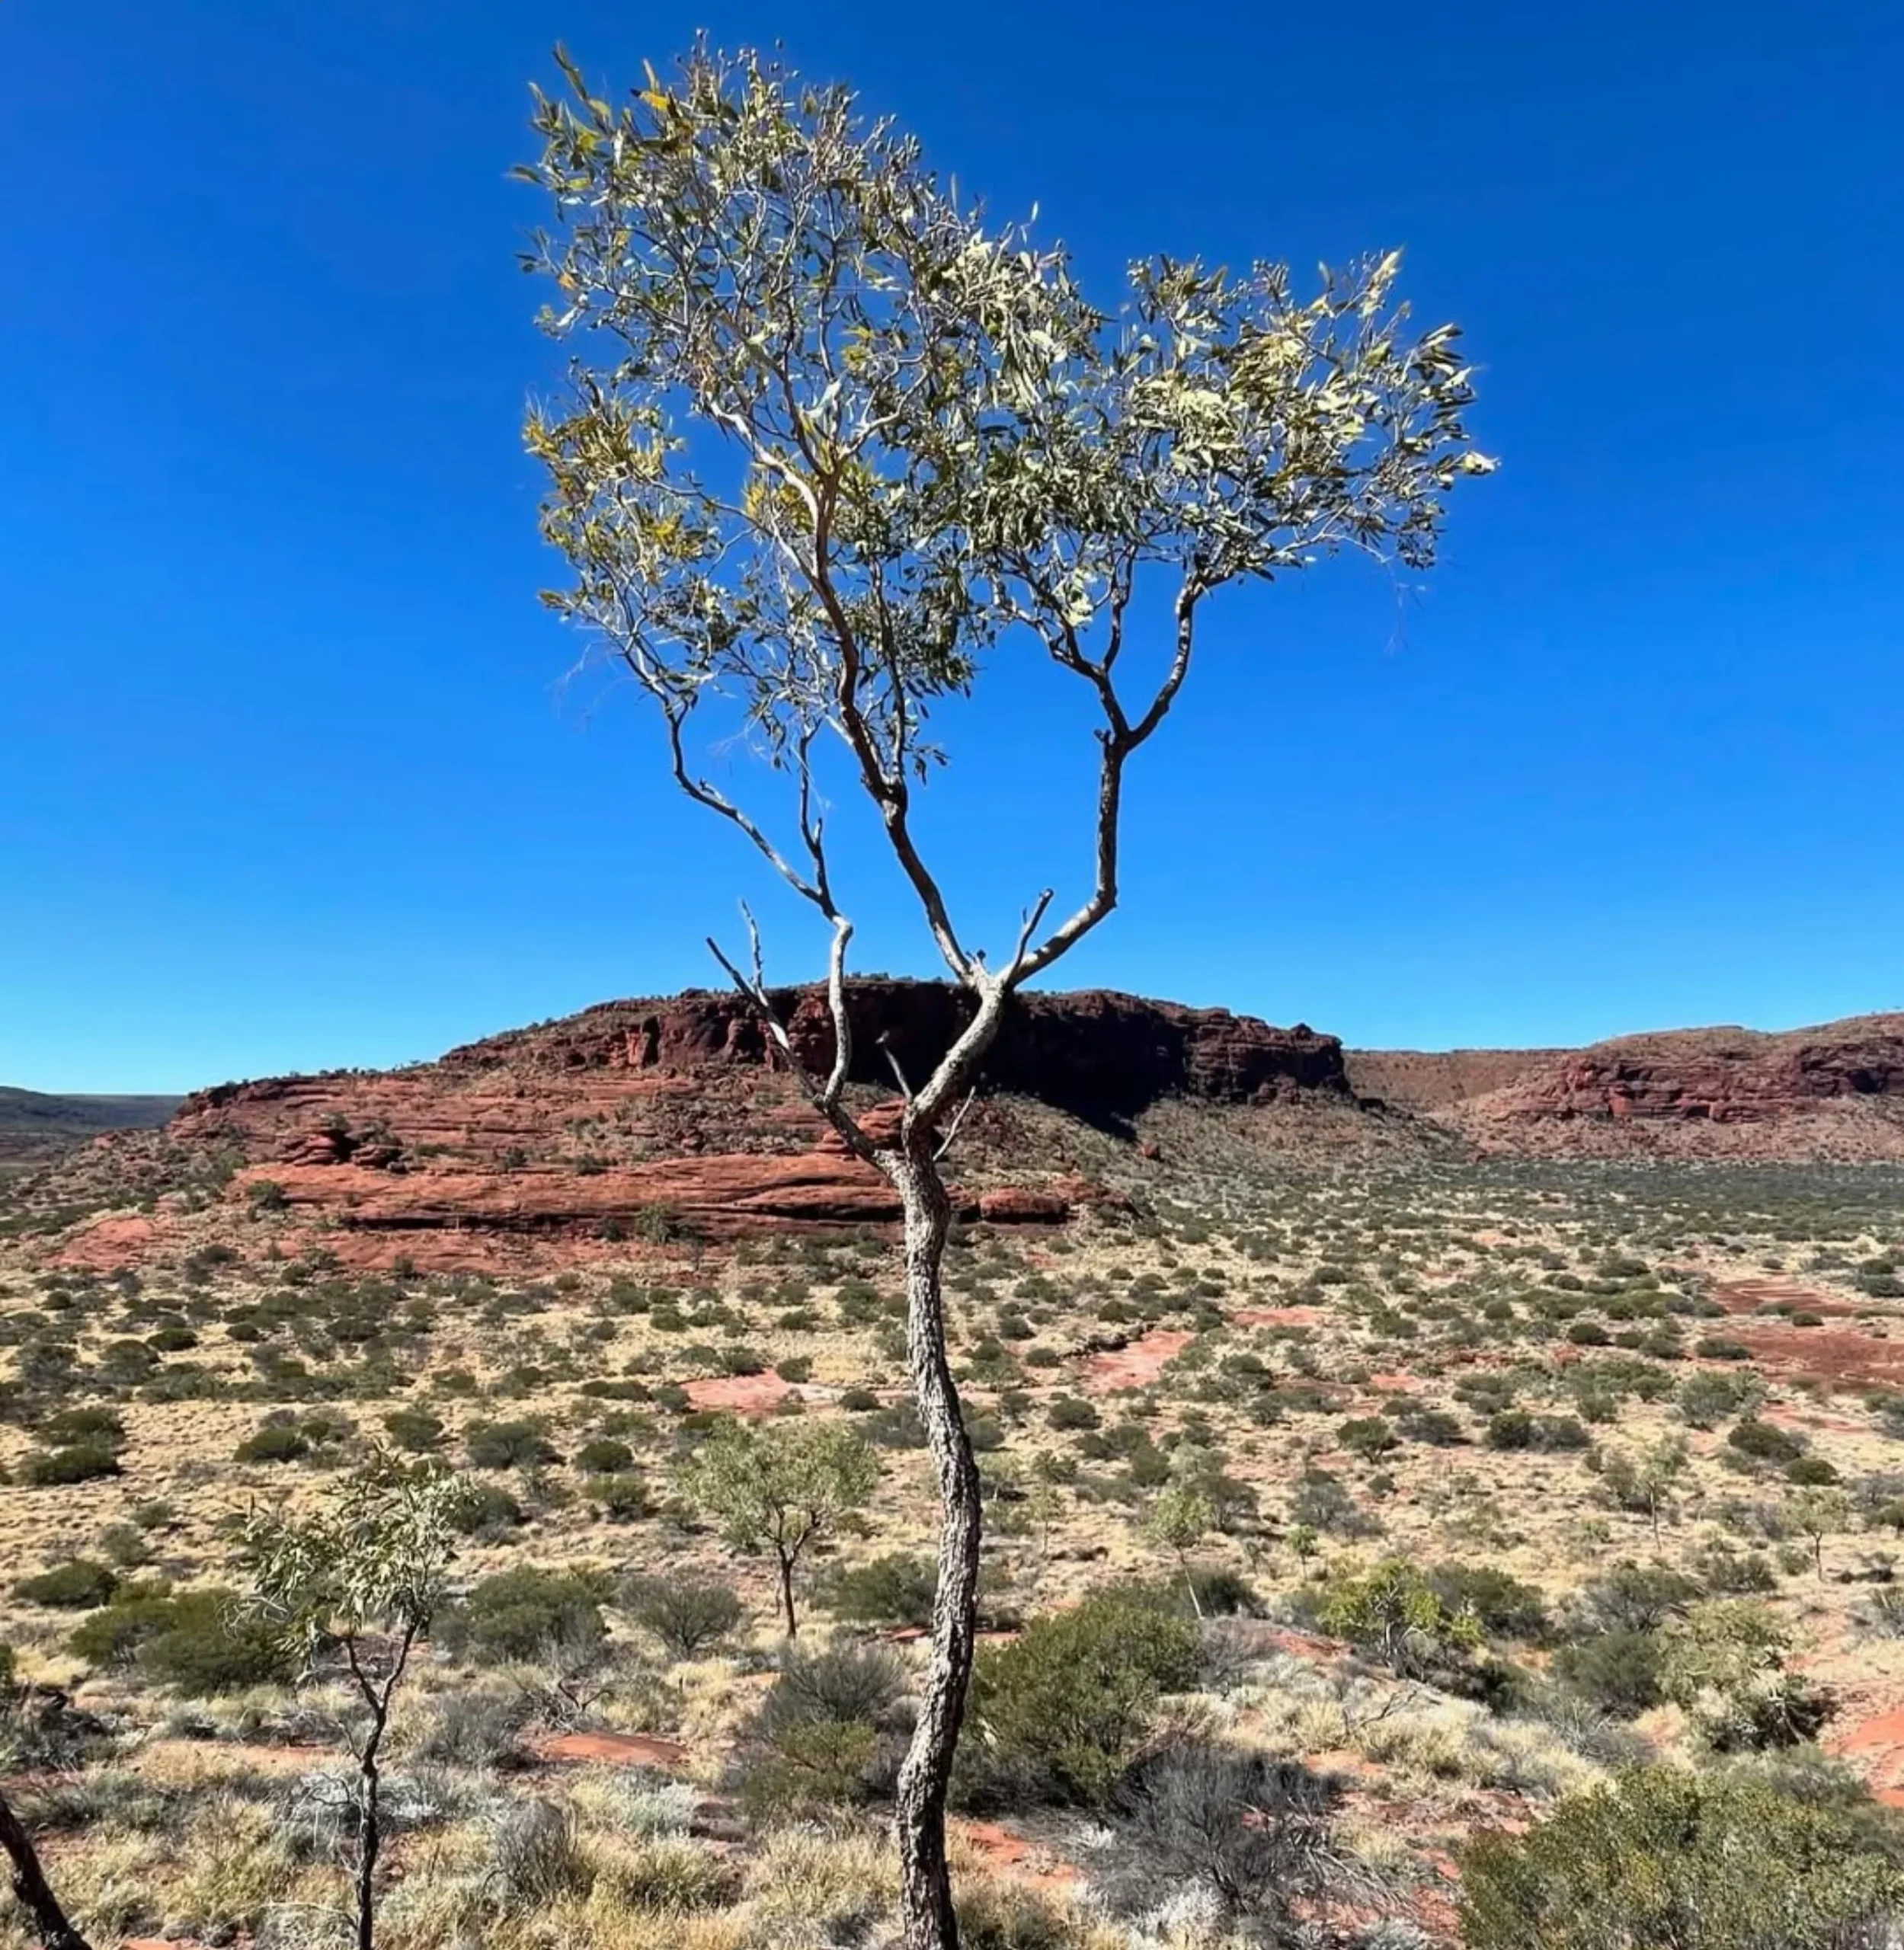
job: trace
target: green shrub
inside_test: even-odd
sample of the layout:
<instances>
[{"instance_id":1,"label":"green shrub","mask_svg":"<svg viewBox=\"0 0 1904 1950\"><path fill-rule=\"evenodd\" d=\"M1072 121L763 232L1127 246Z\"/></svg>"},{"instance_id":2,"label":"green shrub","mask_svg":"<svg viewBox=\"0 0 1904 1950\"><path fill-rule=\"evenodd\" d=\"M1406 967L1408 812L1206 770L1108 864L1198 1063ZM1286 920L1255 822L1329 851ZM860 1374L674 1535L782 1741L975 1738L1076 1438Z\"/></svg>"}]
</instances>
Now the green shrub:
<instances>
[{"instance_id":1,"label":"green shrub","mask_svg":"<svg viewBox=\"0 0 1904 1950\"><path fill-rule=\"evenodd\" d=\"M636 1522L651 1514L654 1506L645 1478L636 1471L622 1471L589 1476L584 1482L581 1491L589 1503L607 1522L619 1523Z\"/></svg>"},{"instance_id":2,"label":"green shrub","mask_svg":"<svg viewBox=\"0 0 1904 1950\"><path fill-rule=\"evenodd\" d=\"M677 1658L691 1659L729 1635L739 1625L746 1612L739 1596L728 1586L689 1576L654 1576L631 1578L622 1584L619 1608L634 1622L650 1630Z\"/></svg>"},{"instance_id":3,"label":"green shrub","mask_svg":"<svg viewBox=\"0 0 1904 1950\"><path fill-rule=\"evenodd\" d=\"M1570 1623L1578 1631L1586 1634L1609 1631L1653 1631L1681 1613L1702 1594L1698 1582L1664 1565L1641 1565L1624 1560L1586 1584L1569 1603Z\"/></svg>"},{"instance_id":4,"label":"green shrub","mask_svg":"<svg viewBox=\"0 0 1904 1950\"><path fill-rule=\"evenodd\" d=\"M440 1447L446 1427L440 1417L427 1410L414 1407L403 1407L390 1412L383 1418L383 1426L398 1448L418 1455L433 1453Z\"/></svg>"},{"instance_id":5,"label":"green shrub","mask_svg":"<svg viewBox=\"0 0 1904 1950\"><path fill-rule=\"evenodd\" d=\"M169 1627L175 1616L171 1588L164 1580L155 1579L122 1582L109 1603L78 1626L68 1641L69 1651L91 1666L110 1669L128 1665L142 1645Z\"/></svg>"},{"instance_id":6,"label":"green shrub","mask_svg":"<svg viewBox=\"0 0 1904 1950\"><path fill-rule=\"evenodd\" d=\"M1829 1714L1829 1701L1787 1668L1790 1635L1775 1613L1758 1600L1739 1598L1709 1600L1694 1606L1662 1629L1660 1686L1664 1696L1682 1708L1706 1741L1717 1752L1733 1752L1788 1747L1813 1738Z\"/></svg>"},{"instance_id":7,"label":"green shrub","mask_svg":"<svg viewBox=\"0 0 1904 1950\"><path fill-rule=\"evenodd\" d=\"M1887 1926L1904 1896L1895 1843L1868 1817L1783 1793L1766 1778L1739 1770L1704 1776L1660 1766L1637 1769L1567 1800L1523 1836L1483 1835L1461 1850L1461 1938L1470 1950L1608 1950L1608 1946L1710 1945L1710 1950L1826 1950L1890 1941Z\"/></svg>"},{"instance_id":8,"label":"green shrub","mask_svg":"<svg viewBox=\"0 0 1904 1950\"><path fill-rule=\"evenodd\" d=\"M1193 1622L1166 1610L1152 1593L1112 1588L1092 1594L1070 1610L1035 1617L1010 1644L980 1648L973 1704L981 1737L966 1743L961 1757L987 1767L990 1778L979 1782L978 1792L1042 1794L1089 1805L1107 1798L1138 1750L1157 1699L1195 1684L1198 1637Z\"/></svg>"},{"instance_id":9,"label":"green shrub","mask_svg":"<svg viewBox=\"0 0 1904 1950\"><path fill-rule=\"evenodd\" d=\"M1752 1416L1740 1420L1726 1437L1728 1447L1755 1459L1784 1466L1794 1461L1804 1453L1806 1444L1797 1437Z\"/></svg>"},{"instance_id":10,"label":"green shrub","mask_svg":"<svg viewBox=\"0 0 1904 1950\"><path fill-rule=\"evenodd\" d=\"M1398 1447L1400 1440L1392 1424L1384 1417L1378 1416L1346 1419L1337 1425L1336 1437L1339 1447L1367 1460L1372 1460Z\"/></svg>"},{"instance_id":11,"label":"green shrub","mask_svg":"<svg viewBox=\"0 0 1904 1950\"><path fill-rule=\"evenodd\" d=\"M104 1440L92 1439L29 1455L21 1466L27 1482L37 1487L66 1485L117 1476L123 1472L116 1450Z\"/></svg>"},{"instance_id":12,"label":"green shrub","mask_svg":"<svg viewBox=\"0 0 1904 1950\"><path fill-rule=\"evenodd\" d=\"M905 1669L882 1648L839 1645L816 1653L789 1648L779 1677L763 1700L750 1733L756 1752L743 1781L743 1800L757 1814L777 1815L862 1802L891 1787L900 1755L901 1709L905 1691Z\"/></svg>"},{"instance_id":13,"label":"green shrub","mask_svg":"<svg viewBox=\"0 0 1904 1950\"><path fill-rule=\"evenodd\" d=\"M1323 1588L1314 1613L1323 1629L1374 1655L1398 1674L1425 1678L1448 1660L1479 1648L1483 1638L1478 1621L1470 1612L1445 1604L1427 1578L1410 1562L1399 1558L1384 1561L1364 1573L1336 1571Z\"/></svg>"},{"instance_id":14,"label":"green shrub","mask_svg":"<svg viewBox=\"0 0 1904 1950\"><path fill-rule=\"evenodd\" d=\"M1763 1394L1762 1386L1754 1375L1717 1370L1702 1370L1688 1376L1680 1386L1677 1398L1681 1414L1690 1425L1701 1429L1710 1429L1726 1417L1746 1409Z\"/></svg>"},{"instance_id":15,"label":"green shrub","mask_svg":"<svg viewBox=\"0 0 1904 1950\"><path fill-rule=\"evenodd\" d=\"M292 1677L292 1661L283 1645L267 1624L237 1616L235 1594L221 1588L206 1588L158 1600L138 1600L124 1608L115 1602L88 1623L114 1629L119 1645L133 1643L139 1668L152 1681L174 1686L187 1698L204 1698L261 1685L283 1683ZM75 1650L87 1628L74 1635Z\"/></svg>"},{"instance_id":16,"label":"green shrub","mask_svg":"<svg viewBox=\"0 0 1904 1950\"><path fill-rule=\"evenodd\" d=\"M1446 1447L1460 1445L1467 1439L1461 1419L1445 1410L1412 1406L1397 1411L1396 1423L1402 1434L1409 1440L1432 1447Z\"/></svg>"},{"instance_id":17,"label":"green shrub","mask_svg":"<svg viewBox=\"0 0 1904 1950\"><path fill-rule=\"evenodd\" d=\"M1694 1343L1694 1353L1701 1358L1730 1361L1749 1361L1752 1351L1746 1344L1726 1337L1707 1336Z\"/></svg>"},{"instance_id":18,"label":"green shrub","mask_svg":"<svg viewBox=\"0 0 1904 1950\"><path fill-rule=\"evenodd\" d=\"M312 1443L302 1431L294 1424L267 1423L238 1444L235 1459L240 1462L289 1463L302 1460L312 1453Z\"/></svg>"},{"instance_id":19,"label":"green shrub","mask_svg":"<svg viewBox=\"0 0 1904 1950\"><path fill-rule=\"evenodd\" d=\"M1515 1451L1531 1449L1534 1445L1534 1418L1526 1410L1508 1409L1492 1415L1486 1427L1485 1440L1489 1447L1498 1450Z\"/></svg>"},{"instance_id":20,"label":"green shrub","mask_svg":"<svg viewBox=\"0 0 1904 1950\"><path fill-rule=\"evenodd\" d=\"M938 1578L935 1562L921 1555L894 1552L861 1566L840 1569L828 1580L823 1593L824 1601L837 1617L857 1622L885 1625L923 1625L930 1622Z\"/></svg>"},{"instance_id":21,"label":"green shrub","mask_svg":"<svg viewBox=\"0 0 1904 1950\"><path fill-rule=\"evenodd\" d=\"M448 1514L447 1520L459 1534L490 1540L503 1536L525 1522L525 1514L516 1498L498 1485L482 1483L466 1484L465 1494Z\"/></svg>"},{"instance_id":22,"label":"green shrub","mask_svg":"<svg viewBox=\"0 0 1904 1950\"><path fill-rule=\"evenodd\" d=\"M1293 1527L1349 1537L1367 1535L1377 1527L1358 1506L1352 1495L1339 1478L1320 1467L1310 1466L1298 1480L1290 1498L1289 1514Z\"/></svg>"},{"instance_id":23,"label":"green shrub","mask_svg":"<svg viewBox=\"0 0 1904 1950\"><path fill-rule=\"evenodd\" d=\"M1435 1567L1429 1574L1429 1585L1448 1613L1470 1613L1487 1635L1532 1641L1544 1637L1550 1626L1546 1600L1536 1588L1493 1566L1446 1563Z\"/></svg>"},{"instance_id":24,"label":"green shrub","mask_svg":"<svg viewBox=\"0 0 1904 1950\"><path fill-rule=\"evenodd\" d=\"M48 1417L39 1425L38 1434L43 1443L55 1447L97 1440L115 1449L123 1445L126 1437L123 1420L117 1410L105 1406L88 1405L64 1408Z\"/></svg>"},{"instance_id":25,"label":"green shrub","mask_svg":"<svg viewBox=\"0 0 1904 1950\"><path fill-rule=\"evenodd\" d=\"M1047 1418L1048 1424L1054 1431L1072 1432L1095 1430L1099 1427L1101 1418L1096 1409L1092 1404L1079 1398L1067 1395L1058 1397L1051 1403Z\"/></svg>"},{"instance_id":26,"label":"green shrub","mask_svg":"<svg viewBox=\"0 0 1904 1950\"><path fill-rule=\"evenodd\" d=\"M77 1558L19 1581L14 1587L15 1595L28 1602L56 1609L91 1610L109 1603L120 1582L115 1573L105 1565Z\"/></svg>"},{"instance_id":27,"label":"green shrub","mask_svg":"<svg viewBox=\"0 0 1904 1950\"><path fill-rule=\"evenodd\" d=\"M1622 1718L1630 1718L1661 1703L1662 1648L1657 1635L1651 1630L1617 1629L1599 1632L1559 1648L1554 1657L1551 1670L1559 1683L1598 1709Z\"/></svg>"},{"instance_id":28,"label":"green shrub","mask_svg":"<svg viewBox=\"0 0 1904 1950\"><path fill-rule=\"evenodd\" d=\"M602 1608L609 1594L605 1581L594 1574L524 1566L484 1578L464 1599L447 1608L437 1621L435 1636L446 1648L487 1664L532 1661L560 1651L587 1653L599 1647L606 1635Z\"/></svg>"},{"instance_id":29,"label":"green shrub","mask_svg":"<svg viewBox=\"0 0 1904 1950\"><path fill-rule=\"evenodd\" d=\"M597 1437L582 1444L572 1458L574 1466L585 1474L614 1475L627 1470L634 1461L634 1451L627 1443L611 1437Z\"/></svg>"},{"instance_id":30,"label":"green shrub","mask_svg":"<svg viewBox=\"0 0 1904 1950\"><path fill-rule=\"evenodd\" d=\"M472 1423L465 1433L465 1449L471 1465L479 1469L531 1468L555 1462L558 1458L546 1438L546 1425L539 1419L525 1418L519 1420Z\"/></svg>"}]
</instances>

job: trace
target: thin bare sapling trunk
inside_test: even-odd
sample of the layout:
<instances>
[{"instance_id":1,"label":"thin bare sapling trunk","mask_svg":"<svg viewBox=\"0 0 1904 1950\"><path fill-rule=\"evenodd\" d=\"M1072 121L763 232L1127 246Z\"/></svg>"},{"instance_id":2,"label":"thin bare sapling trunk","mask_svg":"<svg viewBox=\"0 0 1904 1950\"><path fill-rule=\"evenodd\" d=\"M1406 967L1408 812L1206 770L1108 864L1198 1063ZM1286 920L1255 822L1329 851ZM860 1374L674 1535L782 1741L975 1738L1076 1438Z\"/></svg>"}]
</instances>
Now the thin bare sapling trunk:
<instances>
[{"instance_id":1,"label":"thin bare sapling trunk","mask_svg":"<svg viewBox=\"0 0 1904 1950\"><path fill-rule=\"evenodd\" d=\"M376 1872L382 1850L381 1750L389 1728L394 1695L405 1672L419 1628L412 1623L402 1632L391 1671L379 1686L364 1669L354 1638L345 1642L348 1667L369 1715L368 1729L357 1752L359 1771L359 1829L354 1938L356 1950L374 1950Z\"/></svg>"}]
</instances>

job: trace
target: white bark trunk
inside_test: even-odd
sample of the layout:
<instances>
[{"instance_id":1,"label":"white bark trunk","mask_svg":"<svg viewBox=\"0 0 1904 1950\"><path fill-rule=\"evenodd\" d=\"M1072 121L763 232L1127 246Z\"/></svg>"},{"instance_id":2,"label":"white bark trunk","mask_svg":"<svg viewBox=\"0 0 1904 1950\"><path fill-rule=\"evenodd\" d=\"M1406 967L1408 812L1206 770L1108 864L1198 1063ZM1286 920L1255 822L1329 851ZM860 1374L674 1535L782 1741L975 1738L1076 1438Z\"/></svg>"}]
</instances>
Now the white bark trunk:
<instances>
[{"instance_id":1,"label":"white bark trunk","mask_svg":"<svg viewBox=\"0 0 1904 1950\"><path fill-rule=\"evenodd\" d=\"M958 1935L947 1863L945 1821L948 1793L974 1661L981 1523L981 1484L947 1357L940 1269L952 1213L927 1131L910 1135L901 1150L882 1159L901 1194L904 1213L909 1367L939 1482L942 1511L930 1663L914 1734L898 1779L895 1825L901 1876L901 1928L905 1950L957 1950Z\"/></svg>"}]
</instances>

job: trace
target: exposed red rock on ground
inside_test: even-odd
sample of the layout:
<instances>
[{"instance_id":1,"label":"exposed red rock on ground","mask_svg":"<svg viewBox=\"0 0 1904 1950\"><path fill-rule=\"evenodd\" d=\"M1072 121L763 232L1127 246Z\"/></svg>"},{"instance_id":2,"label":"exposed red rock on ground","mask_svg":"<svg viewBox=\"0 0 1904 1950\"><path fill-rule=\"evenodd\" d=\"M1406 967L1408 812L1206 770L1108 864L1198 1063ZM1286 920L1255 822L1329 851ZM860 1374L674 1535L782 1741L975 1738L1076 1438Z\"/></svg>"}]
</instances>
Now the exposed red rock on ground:
<instances>
[{"instance_id":1,"label":"exposed red rock on ground","mask_svg":"<svg viewBox=\"0 0 1904 1950\"><path fill-rule=\"evenodd\" d=\"M1326 1309L1311 1305L1293 1304L1274 1307L1239 1309L1230 1315L1232 1324L1243 1326L1273 1326L1314 1325L1320 1324L1330 1317Z\"/></svg>"},{"instance_id":2,"label":"exposed red rock on ground","mask_svg":"<svg viewBox=\"0 0 1904 1950\"><path fill-rule=\"evenodd\" d=\"M1157 1379L1167 1362L1187 1347L1195 1336L1189 1330L1156 1329L1137 1338L1120 1348L1103 1350L1087 1357L1083 1370L1088 1386L1093 1392L1108 1392L1118 1389L1142 1387Z\"/></svg>"},{"instance_id":3,"label":"exposed red rock on ground","mask_svg":"<svg viewBox=\"0 0 1904 1950\"><path fill-rule=\"evenodd\" d=\"M1904 1807L1904 1708L1870 1718L1829 1734L1822 1744L1829 1752L1855 1761L1876 1799L1893 1807Z\"/></svg>"},{"instance_id":4,"label":"exposed red rock on ground","mask_svg":"<svg viewBox=\"0 0 1904 1950\"><path fill-rule=\"evenodd\" d=\"M956 1817L950 1824L953 1833L973 1848L994 1871L1029 1886L1056 1891L1070 1891L1082 1885L1086 1875L1081 1868L1064 1861L1001 1823Z\"/></svg>"},{"instance_id":5,"label":"exposed red rock on ground","mask_svg":"<svg viewBox=\"0 0 1904 1950\"><path fill-rule=\"evenodd\" d=\"M1838 1389L1870 1386L1904 1389L1904 1336L1889 1339L1872 1328L1819 1327L1810 1328L1734 1322L1727 1326L1727 1336L1749 1348L1754 1364L1771 1378L1805 1377L1823 1382Z\"/></svg>"},{"instance_id":6,"label":"exposed red rock on ground","mask_svg":"<svg viewBox=\"0 0 1904 1950\"><path fill-rule=\"evenodd\" d=\"M67 1239L53 1259L53 1264L82 1271L108 1272L143 1258L169 1236L169 1229L155 1220L142 1216L104 1218L85 1225Z\"/></svg>"},{"instance_id":7,"label":"exposed red rock on ground","mask_svg":"<svg viewBox=\"0 0 1904 1950\"><path fill-rule=\"evenodd\" d=\"M786 1397L799 1392L776 1373L751 1376L708 1377L683 1384L693 1410L721 1410L741 1415L770 1415Z\"/></svg>"},{"instance_id":8,"label":"exposed red rock on ground","mask_svg":"<svg viewBox=\"0 0 1904 1950\"><path fill-rule=\"evenodd\" d=\"M794 1227L894 1226L900 1213L890 1187L800 1100L794 1080L741 1001L728 993L693 991L671 999L614 1002L462 1047L437 1061L386 1072L335 1072L219 1085L186 1099L162 1140L140 1133L101 1142L238 1166L229 1197L290 1215L286 1250L319 1244L345 1265L459 1271L567 1262L683 1236L715 1242ZM1170 1099L1220 1108L1289 1146L1467 1142L1480 1152L1535 1156L1904 1156L1904 1015L1872 1016L1775 1036L1715 1030L1634 1037L1574 1052L1361 1053L1347 1061L1336 1038L1214 1011L1093 991L1022 996L984 1066L981 1093L957 1152L961 1215L1000 1223L1061 1224L1083 1207L1123 1203L1024 1132L1027 1098L1133 1140L1133 1162L1157 1162L1157 1147L1128 1122ZM923 1077L964 1021L968 1002L948 985L872 978L851 986L860 1114L885 1129L897 1114L893 1073ZM159 1215L98 1220L63 1243L62 1263L104 1271L148 1259L169 1236ZM775 992L803 1062L822 1068L831 1060L831 1026L817 989ZM1409 1108L1378 1116L1355 1092L1371 1085ZM1302 1312L1288 1309L1244 1324L1297 1323Z\"/></svg>"},{"instance_id":9,"label":"exposed red rock on ground","mask_svg":"<svg viewBox=\"0 0 1904 1950\"><path fill-rule=\"evenodd\" d=\"M1709 1296L1729 1314L1742 1315L1781 1309L1813 1313L1822 1319L1851 1316L1870 1310L1783 1278L1740 1279L1714 1284Z\"/></svg>"}]
</instances>

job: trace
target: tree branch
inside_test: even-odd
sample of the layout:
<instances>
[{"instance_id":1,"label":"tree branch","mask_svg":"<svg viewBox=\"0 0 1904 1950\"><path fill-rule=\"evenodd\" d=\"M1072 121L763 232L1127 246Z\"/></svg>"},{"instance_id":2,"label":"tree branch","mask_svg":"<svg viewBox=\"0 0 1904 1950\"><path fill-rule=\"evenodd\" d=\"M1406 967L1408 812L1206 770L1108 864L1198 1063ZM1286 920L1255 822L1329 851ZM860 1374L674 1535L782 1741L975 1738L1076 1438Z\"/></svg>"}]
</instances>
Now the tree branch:
<instances>
[{"instance_id":1,"label":"tree branch","mask_svg":"<svg viewBox=\"0 0 1904 1950\"><path fill-rule=\"evenodd\" d=\"M1099 734L1101 750L1099 798L1096 828L1096 879L1090 897L1038 948L1014 959L1012 986L1015 986L1051 965L1113 911L1117 902L1123 769L1129 755L1149 739L1165 718L1188 674L1193 650L1195 612L1205 587L1194 571L1187 576L1176 603L1176 643L1172 663L1144 714L1134 725L1128 724L1104 665L1088 665L1085 672L1098 689L1107 721Z\"/></svg>"},{"instance_id":2,"label":"tree branch","mask_svg":"<svg viewBox=\"0 0 1904 1950\"><path fill-rule=\"evenodd\" d=\"M808 1101L825 1117L853 1155L871 1164L878 1162L872 1143L840 1099L852 1050L843 984L844 953L853 929L843 916L837 922L828 984L830 1004L834 1017L836 1046L834 1067L824 1085L814 1077L795 1048L789 1031L773 1006L766 991L760 938L753 916L744 906L750 933L754 974L744 975L711 936L706 939L709 950L751 1007L776 1047L782 1052Z\"/></svg>"}]
</instances>

